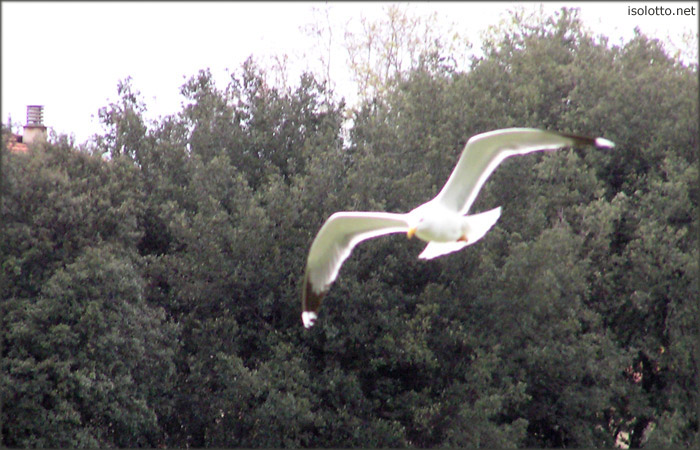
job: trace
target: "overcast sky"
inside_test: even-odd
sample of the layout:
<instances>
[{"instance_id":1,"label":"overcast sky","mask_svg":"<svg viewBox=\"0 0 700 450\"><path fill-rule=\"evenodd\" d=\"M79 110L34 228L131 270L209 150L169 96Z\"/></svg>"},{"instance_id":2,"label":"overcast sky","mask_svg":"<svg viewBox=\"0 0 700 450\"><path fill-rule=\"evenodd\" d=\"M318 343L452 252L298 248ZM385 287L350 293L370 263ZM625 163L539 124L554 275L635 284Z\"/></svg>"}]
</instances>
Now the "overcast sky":
<instances>
[{"instance_id":1,"label":"overcast sky","mask_svg":"<svg viewBox=\"0 0 700 450\"><path fill-rule=\"evenodd\" d=\"M276 55L289 55L290 82L295 82L298 75L313 58L312 41L302 29L314 21L314 10L326 8L324 2L172 2L46 2L18 2L2 1L2 121L6 124L10 115L13 124L25 124L27 104L44 104L44 124L58 133L73 134L79 144L101 130L97 118L98 109L117 99L116 87L119 80L131 75L135 89L140 91L152 118L179 111L181 105L180 86L201 69L210 68L221 89L229 82L226 70L236 71L250 54L265 65ZM580 7L585 26L617 43L630 39L636 25L649 36L680 43L682 33L698 33L697 2L545 2L544 11L554 11L563 6ZM478 49L480 33L503 17L506 11L516 5L534 8L540 3L528 2L410 2L410 11L425 15L435 10L444 22L452 22ZM370 18L377 18L388 3L368 2L329 2L330 19L341 31L346 23L358 25L360 14ZM337 89L349 99L354 97L346 78L345 57L340 31L332 68ZM695 7L695 16L629 15L629 8L645 7ZM20 133L21 126L12 130Z\"/></svg>"}]
</instances>

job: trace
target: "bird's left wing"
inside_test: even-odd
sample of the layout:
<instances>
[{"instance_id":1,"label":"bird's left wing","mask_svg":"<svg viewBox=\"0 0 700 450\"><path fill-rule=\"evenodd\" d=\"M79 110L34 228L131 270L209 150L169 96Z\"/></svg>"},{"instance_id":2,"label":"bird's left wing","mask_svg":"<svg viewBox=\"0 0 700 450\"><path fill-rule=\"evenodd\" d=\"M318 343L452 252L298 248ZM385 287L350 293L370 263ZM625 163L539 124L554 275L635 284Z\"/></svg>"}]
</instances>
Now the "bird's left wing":
<instances>
[{"instance_id":1,"label":"bird's left wing","mask_svg":"<svg viewBox=\"0 0 700 450\"><path fill-rule=\"evenodd\" d=\"M614 147L613 142L603 138L594 138L528 128L509 128L484 133L471 137L465 147L457 164L443 188L433 201L438 202L444 207L461 214L466 214L474 201L485 181L502 161L509 156L519 155L542 150L554 150L565 147L573 146L594 145L598 147Z\"/></svg>"},{"instance_id":2,"label":"bird's left wing","mask_svg":"<svg viewBox=\"0 0 700 450\"><path fill-rule=\"evenodd\" d=\"M356 245L364 240L388 234L408 231L409 226L405 214L399 214L376 212L339 212L330 216L319 231L310 248L303 282L302 299L302 317L305 327L309 328L313 325L323 297L335 279L342 264L349 256Z\"/></svg>"}]
</instances>

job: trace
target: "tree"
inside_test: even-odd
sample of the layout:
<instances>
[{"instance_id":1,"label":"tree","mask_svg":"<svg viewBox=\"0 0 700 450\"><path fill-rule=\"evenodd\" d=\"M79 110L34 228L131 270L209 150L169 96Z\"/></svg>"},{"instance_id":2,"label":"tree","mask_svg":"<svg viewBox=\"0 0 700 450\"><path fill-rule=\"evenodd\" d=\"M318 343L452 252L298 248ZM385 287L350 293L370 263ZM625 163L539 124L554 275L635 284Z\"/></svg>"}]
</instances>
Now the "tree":
<instances>
[{"instance_id":1,"label":"tree","mask_svg":"<svg viewBox=\"0 0 700 450\"><path fill-rule=\"evenodd\" d=\"M10 446L273 446L277 447L610 446L626 438L630 446L697 444L697 205L697 66L679 61L662 44L639 33L626 45L614 46L585 30L576 10L566 9L534 22L516 13L485 41L483 56L472 58L468 71L450 63L448 47L421 41L423 22L400 10L356 43L390 44L375 71L381 81L344 122L344 104L315 76L305 73L296 86L275 86L251 58L233 75L228 86L219 88L205 69L183 84L183 110L149 125L143 120L144 106L128 80L117 87L121 99L104 109L105 136L94 139L91 156L63 138L25 154L2 153L0 215L4 223L0 251L2 370L2 444ZM503 206L504 215L484 239L467 249L429 262L416 259L422 243L391 235L358 246L323 303L322 320L309 331L299 321L299 283L310 243L324 220L336 210L408 210L434 196L445 182L469 136L505 126L530 126L607 137L617 143L615 150L572 149L507 159L488 180L470 212ZM413 56L399 50L409 42L419 43Z\"/></svg>"},{"instance_id":2,"label":"tree","mask_svg":"<svg viewBox=\"0 0 700 450\"><path fill-rule=\"evenodd\" d=\"M162 310L146 304L139 260L134 250L139 235L136 220L140 205L133 165L119 156L110 162L76 151L65 139L22 155L10 155L7 171L2 175L8 189L2 199L2 209L5 222L2 250L3 271L2 332L2 350L3 444L10 446L117 446L158 445L163 439L159 421L170 408L168 397L174 372L172 364L174 327L165 320Z\"/></svg>"},{"instance_id":3,"label":"tree","mask_svg":"<svg viewBox=\"0 0 700 450\"><path fill-rule=\"evenodd\" d=\"M370 99L377 95L381 97L386 88L395 81L418 67L437 68L442 66L457 67L466 58L465 54L470 45L451 27L443 31L435 13L426 18L410 14L407 7L391 5L385 9L386 15L375 22L361 17L362 32L358 34L347 30L344 39L350 67L361 98Z\"/></svg>"},{"instance_id":4,"label":"tree","mask_svg":"<svg viewBox=\"0 0 700 450\"><path fill-rule=\"evenodd\" d=\"M123 155L138 160L143 150L143 140L147 132L147 128L142 115L146 109L146 105L140 97L140 92L133 87L131 76L123 80L119 80L117 87L117 92L120 97L119 102L113 103L106 107L100 108L98 115L100 121L106 129L105 136L96 136L91 146L93 152L101 155L106 153L113 157Z\"/></svg>"},{"instance_id":5,"label":"tree","mask_svg":"<svg viewBox=\"0 0 700 450\"><path fill-rule=\"evenodd\" d=\"M412 293L427 289L425 279L451 283L443 302L471 306L469 316L457 307L439 315L456 318L454 326L443 325L440 330L474 336L455 326L475 315L474 328L481 328L490 312L518 310L510 319L497 314L488 335L496 328L505 332L499 343L521 343L515 328L541 336L559 327L547 321L547 330L538 330L540 308L571 306L571 298L555 296L556 292L579 292L577 314L562 323L562 333L527 345L523 359L504 372L520 374L530 399L507 407L500 417L528 420L526 445L610 445L620 432L628 429L636 446L647 440L654 418L668 417L658 402L674 390L669 385L658 391L660 376L653 374L663 327L659 327L670 299L694 298L692 277L682 262L694 255L696 238L681 239L696 230L696 217L688 212L697 202L697 182L680 175L694 158L685 153L696 146L697 104L683 94L660 96L645 77L661 79L672 92L697 92L694 69L673 62L656 42L641 36L622 49L608 46L604 39L591 37L581 26L575 11L566 10L532 28L516 20L515 31L487 45L484 58L475 60L469 74L447 72L439 77L416 69L357 115L354 128L355 164L348 176L361 202L357 209L401 210L426 200L442 185L449 170L458 156L443 151L459 142L456 131L469 124L465 136L503 126L531 126L608 136L619 144L614 152L565 151L504 162L488 181L474 206L475 211L500 203L506 212L488 238L462 257L471 263L453 269L447 256L424 277L420 271L409 280L395 276L390 286L411 286ZM402 246L391 245L401 264L393 266L382 243L374 243L368 260L358 262L358 267L373 267L371 261L381 261L388 274L415 270ZM651 92L644 116L618 123L616 114L636 108L620 91ZM681 442L692 443L698 422L693 414L664 422ZM560 261L564 255L571 260L570 282L553 281L551 271L531 272L543 261ZM635 391L633 378L619 376L643 358L650 391ZM659 179L687 179L687 195L653 187ZM630 342L623 334L632 330L644 341L642 357L627 349ZM647 295L638 316L631 307L635 297L650 289L658 293L656 307ZM529 264L516 255L535 255L543 242L557 242L555 247ZM674 210L671 227L651 231L667 209ZM495 282L513 257L513 267L532 268ZM674 274L663 271L649 278L660 257ZM610 71L623 70L633 63L634 74L610 78ZM514 288L521 279L522 290L496 295L501 285ZM578 360L593 360L602 366L568 367ZM561 387L554 398L547 397L550 382ZM664 150L680 157L662 164ZM532 303L511 305L508 299L523 301L534 293ZM644 250L634 241L642 235L649 246ZM427 191L420 201L406 197L420 191ZM648 209L640 207L653 197L660 201ZM410 311L413 303L403 296L400 305ZM684 118L677 117L674 107L689 111ZM350 260L349 277L360 277L364 271L354 272ZM363 317L378 307L374 304L357 315ZM667 294L670 284L684 293ZM668 163L680 170L669 176ZM664 122L663 117L675 117L675 124ZM645 288L633 288L632 277ZM687 354L687 344L681 344L680 354ZM636 257L648 262L635 265ZM579 340L567 341L573 333ZM557 365L568 369L557 373ZM637 272L647 266L651 272ZM363 279L363 285L377 287Z\"/></svg>"}]
</instances>

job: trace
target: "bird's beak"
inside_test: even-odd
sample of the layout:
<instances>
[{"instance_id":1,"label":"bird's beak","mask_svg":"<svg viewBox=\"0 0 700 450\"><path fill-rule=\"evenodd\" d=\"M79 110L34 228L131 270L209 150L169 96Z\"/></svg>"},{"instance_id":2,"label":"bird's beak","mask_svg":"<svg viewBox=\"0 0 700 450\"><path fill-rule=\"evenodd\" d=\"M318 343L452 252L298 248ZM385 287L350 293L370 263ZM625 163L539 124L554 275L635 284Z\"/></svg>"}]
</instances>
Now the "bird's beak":
<instances>
[{"instance_id":1,"label":"bird's beak","mask_svg":"<svg viewBox=\"0 0 700 450\"><path fill-rule=\"evenodd\" d=\"M413 237L416 231L416 227L411 227L407 232L407 238L410 239Z\"/></svg>"}]
</instances>

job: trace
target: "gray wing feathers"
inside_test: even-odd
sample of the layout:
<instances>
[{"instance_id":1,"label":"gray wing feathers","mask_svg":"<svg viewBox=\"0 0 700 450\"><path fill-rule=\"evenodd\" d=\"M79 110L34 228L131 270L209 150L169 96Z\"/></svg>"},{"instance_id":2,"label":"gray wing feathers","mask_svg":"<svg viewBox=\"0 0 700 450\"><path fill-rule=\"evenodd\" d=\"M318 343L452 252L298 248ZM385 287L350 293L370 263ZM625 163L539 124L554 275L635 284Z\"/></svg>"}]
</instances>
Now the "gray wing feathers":
<instances>
[{"instance_id":1,"label":"gray wing feathers","mask_svg":"<svg viewBox=\"0 0 700 450\"><path fill-rule=\"evenodd\" d=\"M575 145L597 144L595 139L534 129L522 128L511 128L479 134L470 138L465 147L456 166L445 185L435 199L447 208L466 214L474 201L485 181L502 161L510 156L543 150L552 150Z\"/></svg>"},{"instance_id":2,"label":"gray wing feathers","mask_svg":"<svg viewBox=\"0 0 700 450\"><path fill-rule=\"evenodd\" d=\"M307 267L308 281L311 285L311 289L317 293L324 291L335 279L342 264L349 256L354 246L364 240L387 234L408 231L408 225L403 214L382 213L374 212L340 212L331 215L322 227L312 244L307 261Z\"/></svg>"}]
</instances>

